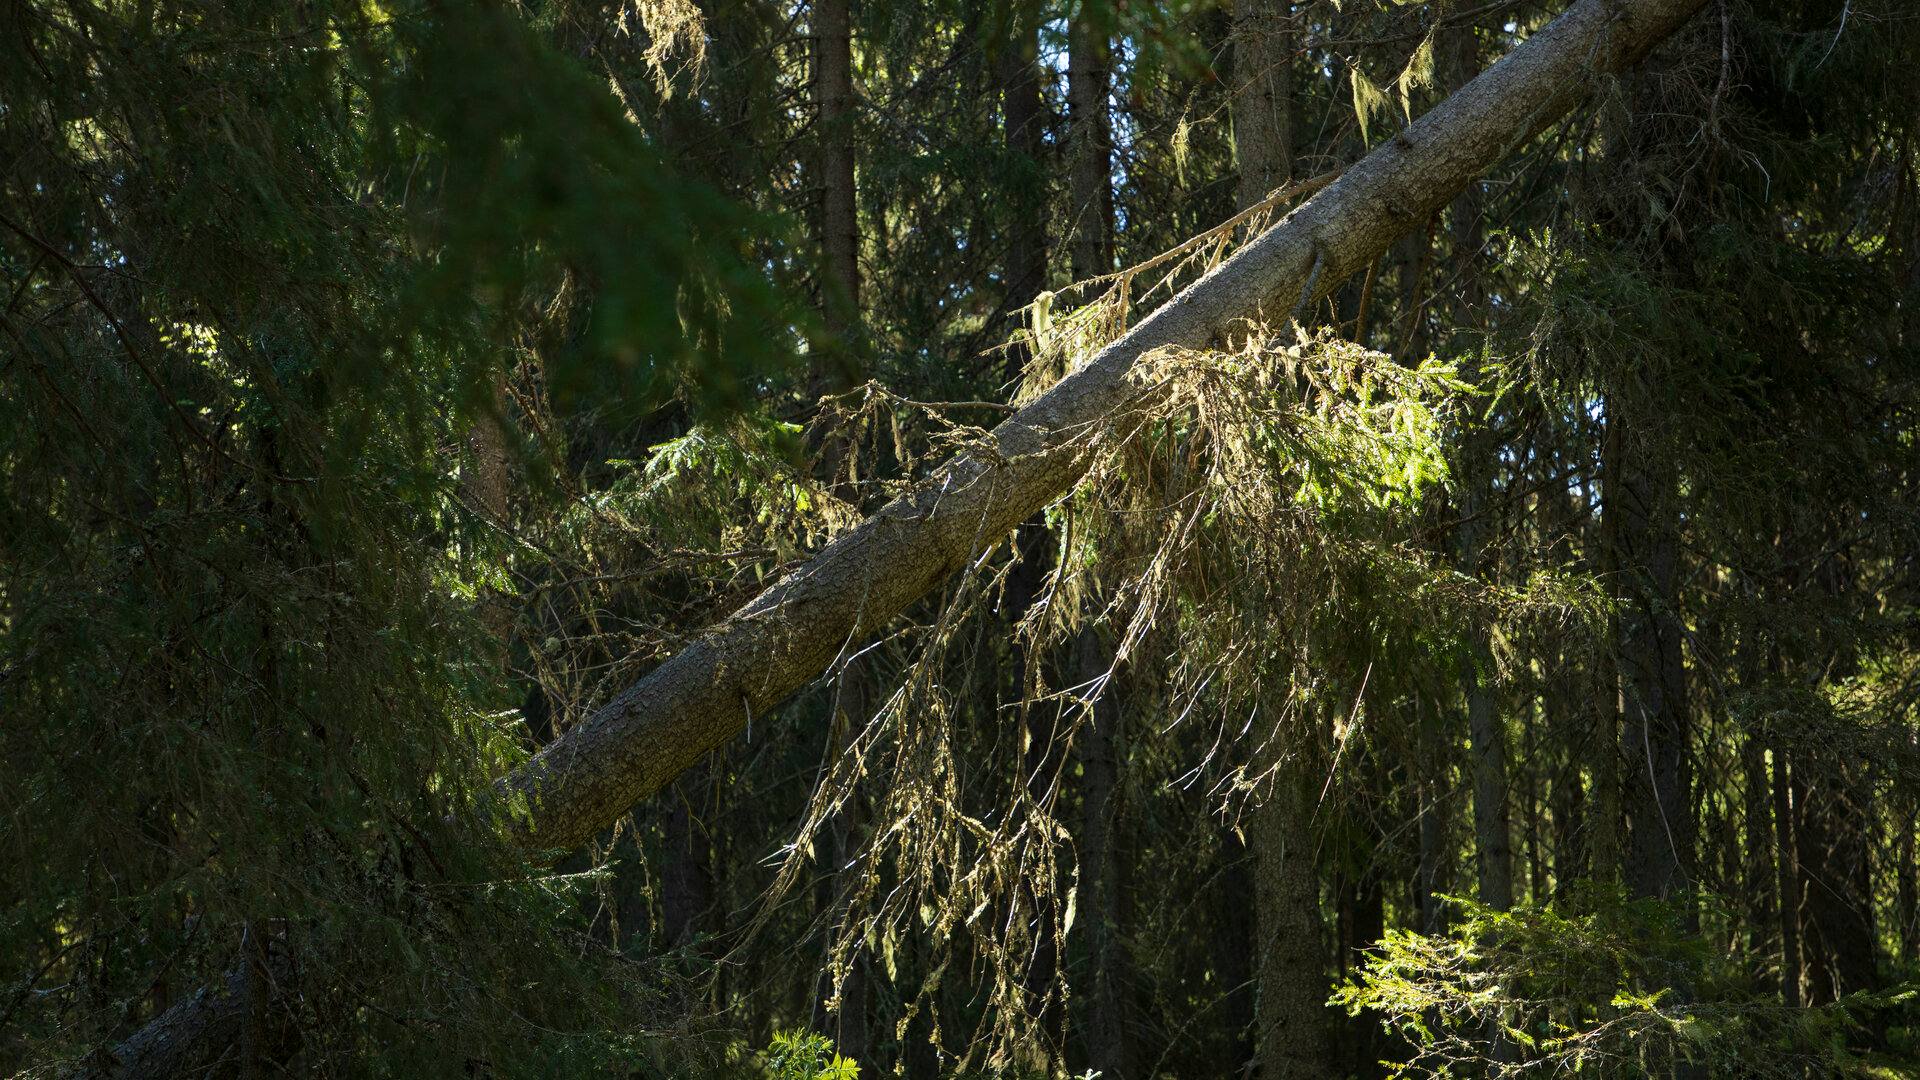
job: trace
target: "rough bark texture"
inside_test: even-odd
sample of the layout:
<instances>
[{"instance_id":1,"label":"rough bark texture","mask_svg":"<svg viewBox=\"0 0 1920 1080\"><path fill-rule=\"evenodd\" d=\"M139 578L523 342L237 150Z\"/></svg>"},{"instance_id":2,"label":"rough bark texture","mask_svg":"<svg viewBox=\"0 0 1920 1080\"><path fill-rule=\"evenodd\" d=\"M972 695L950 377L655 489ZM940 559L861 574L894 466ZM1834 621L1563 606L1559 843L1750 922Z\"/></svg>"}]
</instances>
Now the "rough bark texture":
<instances>
[{"instance_id":1,"label":"rough bark texture","mask_svg":"<svg viewBox=\"0 0 1920 1080\"><path fill-rule=\"evenodd\" d=\"M491 408L476 419L468 436L473 468L464 485L468 499L488 522L504 528L508 523L510 475L505 415L505 378L497 374L493 383ZM516 614L507 599L489 587L484 591L481 601L481 621L505 654Z\"/></svg>"},{"instance_id":2,"label":"rough bark texture","mask_svg":"<svg viewBox=\"0 0 1920 1080\"><path fill-rule=\"evenodd\" d=\"M1273 0L1236 0L1234 7L1234 51L1233 134L1238 171L1236 201L1240 208L1250 207L1290 180L1292 165L1292 124L1290 68L1290 3Z\"/></svg>"},{"instance_id":3,"label":"rough bark texture","mask_svg":"<svg viewBox=\"0 0 1920 1080\"><path fill-rule=\"evenodd\" d=\"M1083 889L1087 892L1086 939L1092 974L1084 1031L1089 1066L1111 1080L1133 1080L1138 1070L1125 1008L1132 968L1125 953L1126 923L1119 872L1122 862L1117 826L1119 778L1117 766L1123 755L1117 749L1119 710L1114 688L1108 687L1085 722L1080 735L1082 828L1080 837ZM1076 643L1077 682L1084 688L1105 675L1112 666L1112 651L1093 624L1082 628Z\"/></svg>"},{"instance_id":4,"label":"rough bark texture","mask_svg":"<svg viewBox=\"0 0 1920 1080\"><path fill-rule=\"evenodd\" d=\"M859 241L856 202L849 0L817 0L814 11L816 46L814 77L820 140L820 180L822 185L821 242L829 285L823 305L829 330L848 338L858 329L860 274L858 262Z\"/></svg>"},{"instance_id":5,"label":"rough bark texture","mask_svg":"<svg viewBox=\"0 0 1920 1080\"><path fill-rule=\"evenodd\" d=\"M1002 95L1002 120L1006 146L1029 172L1030 182L1020 185L1016 219L1004 265L1005 311L1016 311L1034 302L1046 283L1047 239L1044 207L1046 173L1039 163L1044 147L1044 111L1038 75L1038 28L1017 27L1013 39L1002 47L995 66ZM1019 376L1027 355L1024 349L1009 350L1009 378Z\"/></svg>"},{"instance_id":6,"label":"rough bark texture","mask_svg":"<svg viewBox=\"0 0 1920 1080\"><path fill-rule=\"evenodd\" d=\"M994 430L991 446L960 455L676 655L503 781L506 793L526 799L514 817L524 843L541 848L573 848L844 656L854 645L991 549L1017 524L1069 489L1084 469L1085 447L1067 442L1078 433L1100 434L1139 391L1128 375L1141 355L1163 346L1205 347L1250 316L1285 317L1302 295L1321 296L1456 196L1467 184L1582 100L1601 79L1636 62L1701 7L1702 0L1582 0L1477 79L1347 170L1340 179L1177 296Z\"/></svg>"},{"instance_id":7,"label":"rough bark texture","mask_svg":"<svg viewBox=\"0 0 1920 1080\"><path fill-rule=\"evenodd\" d=\"M1470 739L1474 784L1475 828L1479 900L1498 910L1510 910L1513 900L1513 880L1505 730L1484 671L1477 676L1468 701ZM1491 662L1483 650L1477 659L1482 667Z\"/></svg>"},{"instance_id":8,"label":"rough bark texture","mask_svg":"<svg viewBox=\"0 0 1920 1080\"><path fill-rule=\"evenodd\" d=\"M112 1050L89 1059L72 1080L144 1080L185 1076L232 1077L258 1070L262 1064L283 1062L298 1049L297 1031L286 1011L295 971L285 950L267 942L261 949L249 949L221 983L205 986L198 993L177 1003Z\"/></svg>"},{"instance_id":9,"label":"rough bark texture","mask_svg":"<svg viewBox=\"0 0 1920 1080\"><path fill-rule=\"evenodd\" d=\"M716 904L712 867L712 845L702 811L711 806L711 789L715 781L707 767L690 769L680 780L666 828L666 854L661 873L662 933L669 948L688 948L714 929L710 917Z\"/></svg>"},{"instance_id":10,"label":"rough bark texture","mask_svg":"<svg viewBox=\"0 0 1920 1080\"><path fill-rule=\"evenodd\" d=\"M1769 990L1773 982L1767 961L1774 936L1775 919L1774 902L1775 890L1773 828L1764 744L1757 735L1749 734L1742 744L1741 757L1744 785L1744 859L1739 879L1745 882L1748 931L1747 945L1756 986Z\"/></svg>"},{"instance_id":11,"label":"rough bark texture","mask_svg":"<svg viewBox=\"0 0 1920 1080\"><path fill-rule=\"evenodd\" d=\"M1326 1025L1328 986L1319 904L1319 887L1310 837L1310 804L1290 770L1283 768L1267 801L1252 817L1249 842L1256 855L1254 872L1260 941L1256 962L1259 1076L1264 1080L1311 1080L1328 1075Z\"/></svg>"},{"instance_id":12,"label":"rough bark texture","mask_svg":"<svg viewBox=\"0 0 1920 1080\"><path fill-rule=\"evenodd\" d=\"M1109 41L1084 21L1075 21L1069 28L1069 81L1070 153L1073 204L1071 266L1074 279L1080 282L1112 271L1111 238L1114 213L1111 186L1111 131L1108 104L1108 81Z\"/></svg>"},{"instance_id":13,"label":"rough bark texture","mask_svg":"<svg viewBox=\"0 0 1920 1080\"><path fill-rule=\"evenodd\" d=\"M1688 720L1681 626L1676 612L1677 540L1671 525L1674 488L1673 472L1637 448L1639 440L1629 438L1620 488L1620 553L1628 594L1619 642L1621 675L1625 699L1621 747L1631 840L1627 882L1634 895L1666 900L1685 887L1692 855L1693 828L1684 767Z\"/></svg>"},{"instance_id":14,"label":"rough bark texture","mask_svg":"<svg viewBox=\"0 0 1920 1080\"><path fill-rule=\"evenodd\" d=\"M1510 910L1513 899L1513 880L1506 730L1491 683L1494 677L1492 654L1484 627L1473 633L1471 666L1465 675L1474 806L1475 850L1479 900L1498 910ZM1471 490L1463 508L1466 521L1461 533L1461 570L1470 575L1476 573L1482 559L1480 530L1477 526L1483 491Z\"/></svg>"},{"instance_id":15,"label":"rough bark texture","mask_svg":"<svg viewBox=\"0 0 1920 1080\"><path fill-rule=\"evenodd\" d=\"M1280 727L1281 708L1263 709L1256 733L1256 771L1273 776L1271 796L1253 808L1247 837L1252 854L1258 945L1255 963L1258 1033L1255 1050L1261 1077L1308 1080L1328 1073L1325 1013L1327 963L1310 818L1300 793L1309 786L1305 754L1287 752L1293 734ZM1265 199L1271 187L1286 183L1291 174L1291 77L1286 29L1289 4L1266 0L1237 0L1235 7L1235 95L1233 105L1235 152L1239 168L1238 203L1243 210Z\"/></svg>"}]
</instances>

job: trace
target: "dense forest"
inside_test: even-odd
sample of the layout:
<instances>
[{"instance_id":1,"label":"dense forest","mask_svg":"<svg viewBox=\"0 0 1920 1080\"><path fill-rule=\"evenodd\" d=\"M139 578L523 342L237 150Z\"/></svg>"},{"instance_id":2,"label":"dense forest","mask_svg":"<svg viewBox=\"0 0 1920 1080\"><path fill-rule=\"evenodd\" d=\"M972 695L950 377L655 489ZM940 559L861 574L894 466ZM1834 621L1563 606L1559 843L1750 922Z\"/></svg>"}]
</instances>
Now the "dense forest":
<instances>
[{"instance_id":1,"label":"dense forest","mask_svg":"<svg viewBox=\"0 0 1920 1080\"><path fill-rule=\"evenodd\" d=\"M9 0L0 17L0 1074L28 1077L530 1076L865 1078L1920 1077L1920 9L1899 0L1176 0Z\"/></svg>"}]
</instances>

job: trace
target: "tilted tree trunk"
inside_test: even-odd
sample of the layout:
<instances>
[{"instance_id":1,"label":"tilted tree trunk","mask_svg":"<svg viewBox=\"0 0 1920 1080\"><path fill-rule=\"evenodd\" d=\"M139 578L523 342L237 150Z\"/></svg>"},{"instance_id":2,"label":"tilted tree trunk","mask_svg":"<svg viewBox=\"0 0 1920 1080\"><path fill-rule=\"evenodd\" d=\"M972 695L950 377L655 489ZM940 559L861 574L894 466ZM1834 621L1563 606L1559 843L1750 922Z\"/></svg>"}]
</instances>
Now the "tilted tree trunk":
<instances>
[{"instance_id":1,"label":"tilted tree trunk","mask_svg":"<svg viewBox=\"0 0 1920 1080\"><path fill-rule=\"evenodd\" d=\"M1704 0L1581 0L1470 84L1345 171L1340 179L1194 283L995 429L989 443L957 457L768 589L503 780L502 791L525 802L511 817L523 843L545 849L575 847L823 671L865 637L991 550L1017 524L1073 487L1087 463L1082 434L1096 440L1127 434L1122 411L1141 391L1128 376L1142 355L1165 346L1205 348L1250 317L1284 318L1303 296L1322 296L1456 196L1466 185L1583 100L1599 81L1636 63L1684 22Z\"/></svg>"}]
</instances>

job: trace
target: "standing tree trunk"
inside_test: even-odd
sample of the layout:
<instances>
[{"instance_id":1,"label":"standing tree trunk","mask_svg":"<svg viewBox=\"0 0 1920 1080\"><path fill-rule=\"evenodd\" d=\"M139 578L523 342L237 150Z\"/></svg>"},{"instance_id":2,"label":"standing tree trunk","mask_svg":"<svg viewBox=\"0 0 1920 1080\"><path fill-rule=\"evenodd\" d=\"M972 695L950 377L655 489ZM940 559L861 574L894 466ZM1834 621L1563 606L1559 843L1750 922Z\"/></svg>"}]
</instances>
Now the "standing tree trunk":
<instances>
[{"instance_id":1,"label":"standing tree trunk","mask_svg":"<svg viewBox=\"0 0 1920 1080\"><path fill-rule=\"evenodd\" d=\"M1235 158L1238 166L1236 202L1241 209L1257 203L1290 180L1292 168L1291 25L1291 4L1280 0L1234 0L1234 82L1232 111Z\"/></svg>"},{"instance_id":2,"label":"standing tree trunk","mask_svg":"<svg viewBox=\"0 0 1920 1080\"><path fill-rule=\"evenodd\" d=\"M818 128L821 193L820 243L826 276L821 298L825 323L843 345L838 370L815 370L816 390L842 390L860 381L856 346L861 334L861 277L859 263L850 0L815 0L813 15L816 54L813 73ZM865 951L857 948L838 986L825 986L816 1009L816 1024L832 1039L836 1053L870 1069L869 1007L870 973ZM824 877L818 902L831 906L823 913L831 934L853 933L849 909L856 881L846 873L862 846L865 808L859 792L853 792L830 824L833 865ZM836 756L867 721L865 668L854 659L841 668L833 697L831 725ZM843 433L833 433L823 452L832 484L843 499L857 504L851 445ZM837 997L837 1008L826 1007Z\"/></svg>"},{"instance_id":3,"label":"standing tree trunk","mask_svg":"<svg viewBox=\"0 0 1920 1080\"><path fill-rule=\"evenodd\" d=\"M1083 723L1080 756L1082 767L1081 889L1086 898L1085 924L1091 976L1084 1037L1090 1067L1110 1080L1134 1080L1138 1069L1125 1003L1131 991L1131 965L1124 943L1127 910L1123 894L1122 861L1130 854L1119 840L1120 790L1119 706L1113 685L1109 684ZM1113 667L1112 651L1093 624L1082 628L1076 642L1077 680L1084 694Z\"/></svg>"},{"instance_id":4,"label":"standing tree trunk","mask_svg":"<svg viewBox=\"0 0 1920 1080\"><path fill-rule=\"evenodd\" d=\"M1451 770L1443 728L1438 709L1417 696L1415 700L1416 745L1418 752L1418 796L1419 856L1416 872L1414 903L1418 913L1417 929L1423 934L1436 935L1445 931L1447 920L1442 893L1450 890L1447 861L1449 854Z\"/></svg>"},{"instance_id":5,"label":"standing tree trunk","mask_svg":"<svg viewBox=\"0 0 1920 1080\"><path fill-rule=\"evenodd\" d=\"M1466 674L1469 736L1474 798L1475 849L1480 901L1500 911L1512 909L1513 883L1506 733L1491 686L1492 657L1484 628L1473 632L1471 665ZM1467 528L1463 537L1463 570L1472 575L1479 560L1477 528ZM1473 519L1479 500L1471 495L1465 512Z\"/></svg>"},{"instance_id":6,"label":"standing tree trunk","mask_svg":"<svg viewBox=\"0 0 1920 1080\"><path fill-rule=\"evenodd\" d=\"M1765 961L1774 935L1776 879L1773 871L1774 845L1764 744L1756 733L1750 732L1742 736L1741 761L1744 784L1744 864L1740 873L1746 891L1748 932L1746 945L1755 986L1764 989L1770 981Z\"/></svg>"},{"instance_id":7,"label":"standing tree trunk","mask_svg":"<svg viewBox=\"0 0 1920 1080\"><path fill-rule=\"evenodd\" d=\"M821 187L820 242L827 278L821 299L828 328L848 342L857 334L860 321L859 235L857 217L850 14L850 0L816 0L813 16L816 54L813 75L819 137L819 171Z\"/></svg>"},{"instance_id":8,"label":"standing tree trunk","mask_svg":"<svg viewBox=\"0 0 1920 1080\"><path fill-rule=\"evenodd\" d=\"M1776 744L1773 752L1772 773L1773 816L1777 835L1778 866L1777 873L1780 899L1781 967L1781 989L1785 1005L1797 1008L1802 1003L1801 986L1802 968L1799 930L1800 910L1800 895L1794 808L1791 801L1792 785L1790 760L1783 746Z\"/></svg>"},{"instance_id":9,"label":"standing tree trunk","mask_svg":"<svg viewBox=\"0 0 1920 1080\"><path fill-rule=\"evenodd\" d=\"M1615 609L1609 607L1594 658L1594 746L1592 751L1596 803L1590 874L1594 881L1608 885L1616 881L1620 860L1619 838L1622 818L1620 782L1618 645L1619 623ZM1619 396L1611 394L1605 401L1602 458L1603 499L1594 564L1607 596L1617 603L1619 595L1619 537L1622 512L1622 438L1624 423L1619 414Z\"/></svg>"},{"instance_id":10,"label":"standing tree trunk","mask_svg":"<svg viewBox=\"0 0 1920 1080\"><path fill-rule=\"evenodd\" d=\"M1626 766L1628 805L1632 808L1629 886L1635 895L1669 900L1686 886L1686 868L1692 860L1692 822L1684 775L1688 721L1681 625L1675 612L1678 543L1671 523L1676 520L1676 487L1671 469L1653 460L1651 426L1630 422L1620 494L1622 567L1632 584L1620 641L1621 675L1628 692L1621 750Z\"/></svg>"},{"instance_id":11,"label":"standing tree trunk","mask_svg":"<svg viewBox=\"0 0 1920 1080\"><path fill-rule=\"evenodd\" d=\"M1805 917L1802 923L1808 1006L1825 1005L1851 993L1875 989L1878 985L1868 829L1871 818L1858 765L1826 760L1808 768L1805 757L1794 773L1797 857Z\"/></svg>"},{"instance_id":12,"label":"standing tree trunk","mask_svg":"<svg viewBox=\"0 0 1920 1080\"><path fill-rule=\"evenodd\" d=\"M1005 307L1016 311L1034 303L1046 281L1047 244L1044 220L1045 170L1040 166L1044 129L1038 69L1038 26L1025 26L1016 12L1010 40L1002 46L996 66L1001 89L1003 133L1008 150L1019 157L1031 181L1021 194L1018 219L1004 265ZM1003 607L1012 675L1008 689L1016 701L1027 749L1023 762L1028 796L1037 806L1051 804L1059 760L1056 752L1058 709L1052 705L1029 706L1044 656L1016 631L1041 593L1050 566L1054 539L1041 514L1019 525L1014 546L1019 562L1010 572ZM1057 1056L1065 1037L1064 1004L1054 992L1058 969L1058 911L1050 888L1027 890L1035 944L1024 987L1048 1054ZM1023 375L1031 354L1025 344L1017 341L1007 350L1009 382Z\"/></svg>"},{"instance_id":13,"label":"standing tree trunk","mask_svg":"<svg viewBox=\"0 0 1920 1080\"><path fill-rule=\"evenodd\" d=\"M1114 213L1111 185L1111 123L1108 103L1110 42L1103 30L1089 23L1084 16L1069 26L1069 154L1072 180L1071 271L1076 282L1111 272Z\"/></svg>"},{"instance_id":14,"label":"standing tree trunk","mask_svg":"<svg viewBox=\"0 0 1920 1080\"><path fill-rule=\"evenodd\" d=\"M1256 1048L1262 1079L1321 1077L1326 1071L1326 961L1309 811L1303 793L1311 785L1301 773L1305 756L1296 746L1306 740L1280 728L1281 709L1264 707L1258 731L1260 772L1270 774L1271 794L1254 810L1248 836L1253 855L1258 941L1256 964L1258 1038ZM1271 0L1236 0L1233 115L1236 158L1239 166L1238 202L1242 210L1262 200L1274 187L1284 184L1292 173L1289 5Z\"/></svg>"}]
</instances>

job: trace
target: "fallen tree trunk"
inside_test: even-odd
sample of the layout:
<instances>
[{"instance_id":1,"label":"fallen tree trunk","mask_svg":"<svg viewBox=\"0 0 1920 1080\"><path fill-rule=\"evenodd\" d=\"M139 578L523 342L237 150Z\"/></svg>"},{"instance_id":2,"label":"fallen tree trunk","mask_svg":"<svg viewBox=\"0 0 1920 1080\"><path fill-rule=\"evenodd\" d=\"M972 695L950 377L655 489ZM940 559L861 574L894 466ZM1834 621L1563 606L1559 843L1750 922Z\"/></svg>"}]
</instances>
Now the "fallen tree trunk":
<instances>
[{"instance_id":1,"label":"fallen tree trunk","mask_svg":"<svg viewBox=\"0 0 1920 1080\"><path fill-rule=\"evenodd\" d=\"M530 848L571 849L588 839L824 670L1074 485L1084 467L1085 447L1073 438L1112 417L1135 392L1127 374L1141 356L1164 346L1207 347L1249 318L1285 319L1300 303L1319 299L1445 205L1492 166L1560 118L1608 78L1634 65L1702 6L1703 0L1581 0L1487 71L1350 168L1336 182L1204 276L994 430L990 449L961 454L645 677L501 782L504 790L526 801L516 818L518 835Z\"/></svg>"}]
</instances>

